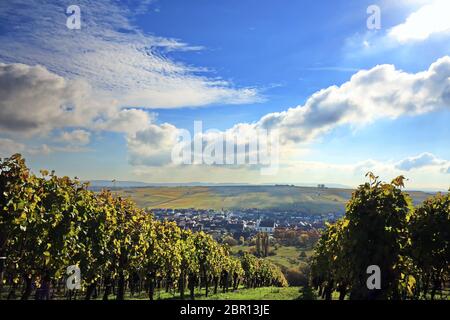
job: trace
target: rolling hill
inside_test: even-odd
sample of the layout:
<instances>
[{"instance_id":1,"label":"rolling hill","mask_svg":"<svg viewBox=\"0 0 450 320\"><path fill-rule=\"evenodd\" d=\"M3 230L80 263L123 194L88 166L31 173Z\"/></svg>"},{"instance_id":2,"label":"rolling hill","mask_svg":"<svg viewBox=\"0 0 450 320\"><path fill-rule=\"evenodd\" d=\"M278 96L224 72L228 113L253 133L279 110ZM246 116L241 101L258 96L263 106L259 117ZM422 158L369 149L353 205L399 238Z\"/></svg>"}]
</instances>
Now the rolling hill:
<instances>
[{"instance_id":1,"label":"rolling hill","mask_svg":"<svg viewBox=\"0 0 450 320\"><path fill-rule=\"evenodd\" d=\"M294 210L310 214L316 213L343 212L347 201L351 198L352 189L330 188L320 189L313 187L283 186L261 186L245 185L243 186L192 186L123 188L115 191L123 196L130 197L142 208L164 208L175 209L186 208L209 209L237 209L248 208ZM408 193L412 196L415 204L420 203L432 194L415 190Z\"/></svg>"}]
</instances>

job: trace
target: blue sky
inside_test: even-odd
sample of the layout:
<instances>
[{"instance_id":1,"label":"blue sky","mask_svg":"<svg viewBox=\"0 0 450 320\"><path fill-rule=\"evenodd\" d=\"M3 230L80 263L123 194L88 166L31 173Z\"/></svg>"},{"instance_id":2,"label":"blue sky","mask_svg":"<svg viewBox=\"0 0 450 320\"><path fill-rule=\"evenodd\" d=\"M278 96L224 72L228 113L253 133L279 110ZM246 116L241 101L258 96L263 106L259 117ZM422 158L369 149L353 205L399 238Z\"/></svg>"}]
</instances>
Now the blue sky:
<instances>
[{"instance_id":1,"label":"blue sky","mask_svg":"<svg viewBox=\"0 0 450 320\"><path fill-rule=\"evenodd\" d=\"M88 179L115 179L157 182L336 183L355 186L364 180L364 173L371 170L387 179L403 174L409 178L408 188L447 189L450 184L450 40L450 5L443 0L379 1L288 1L263 0L191 1L173 0L133 1L32 1L15 0L0 3L0 96L0 157L15 152L23 152L33 169L45 168L56 169L58 173ZM203 130L216 129L223 133L234 132L243 127L276 129L281 132L280 169L275 175L263 176L248 166L231 167L199 165L176 166L169 161L174 138L181 129L193 130L194 121L203 121ZM73 3L80 7L81 29L72 31L66 27L66 8ZM366 11L371 4L380 8L381 29L369 30L366 22L370 15Z\"/></svg>"}]
</instances>

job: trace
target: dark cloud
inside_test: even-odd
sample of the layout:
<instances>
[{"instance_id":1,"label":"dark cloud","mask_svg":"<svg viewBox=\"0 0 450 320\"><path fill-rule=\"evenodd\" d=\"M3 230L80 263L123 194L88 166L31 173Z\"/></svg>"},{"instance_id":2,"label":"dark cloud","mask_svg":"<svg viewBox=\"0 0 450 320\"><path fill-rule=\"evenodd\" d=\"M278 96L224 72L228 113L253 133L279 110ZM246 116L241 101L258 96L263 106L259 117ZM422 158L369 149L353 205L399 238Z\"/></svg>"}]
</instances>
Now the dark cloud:
<instances>
[{"instance_id":1,"label":"dark cloud","mask_svg":"<svg viewBox=\"0 0 450 320\"><path fill-rule=\"evenodd\" d=\"M46 68L39 66L29 66L21 64L0 64L0 131L28 134L47 132L54 128L62 127L83 122L90 112L85 112L82 101L89 89L81 83L67 81L63 78L50 72ZM69 104L74 106L69 109L64 107Z\"/></svg>"}]
</instances>

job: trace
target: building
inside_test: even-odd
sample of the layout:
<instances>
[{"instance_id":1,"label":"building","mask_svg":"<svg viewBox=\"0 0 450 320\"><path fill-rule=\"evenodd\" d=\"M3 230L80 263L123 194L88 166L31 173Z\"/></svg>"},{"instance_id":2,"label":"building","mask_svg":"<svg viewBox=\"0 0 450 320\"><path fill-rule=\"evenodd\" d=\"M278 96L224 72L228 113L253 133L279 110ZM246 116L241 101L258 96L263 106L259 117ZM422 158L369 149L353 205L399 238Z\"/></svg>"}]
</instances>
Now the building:
<instances>
[{"instance_id":1,"label":"building","mask_svg":"<svg viewBox=\"0 0 450 320\"><path fill-rule=\"evenodd\" d=\"M274 221L272 220L264 220L262 221L258 220L256 228L257 233L258 232L263 232L271 234L274 232L276 225Z\"/></svg>"}]
</instances>

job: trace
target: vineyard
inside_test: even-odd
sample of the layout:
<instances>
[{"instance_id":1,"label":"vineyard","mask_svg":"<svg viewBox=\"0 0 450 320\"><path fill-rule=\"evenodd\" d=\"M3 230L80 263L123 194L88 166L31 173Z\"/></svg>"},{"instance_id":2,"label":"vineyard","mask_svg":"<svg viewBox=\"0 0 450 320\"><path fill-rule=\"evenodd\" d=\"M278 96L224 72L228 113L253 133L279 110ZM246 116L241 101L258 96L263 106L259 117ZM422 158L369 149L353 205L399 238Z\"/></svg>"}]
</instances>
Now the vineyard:
<instances>
[{"instance_id":1,"label":"vineyard","mask_svg":"<svg viewBox=\"0 0 450 320\"><path fill-rule=\"evenodd\" d=\"M294 247L281 247L268 257L268 241L265 254L254 255L241 246L233 249L242 253L233 255L228 245L217 242L208 234L181 229L173 222L156 220L150 213L140 208L132 201L106 190L96 193L88 189L88 184L43 170L38 177L28 169L20 154L0 160L0 299L21 300L74 299L158 299L162 297L180 299L229 299L268 298L300 296L299 287L289 287L280 265L286 271L298 262L299 251ZM415 206L409 195L403 191L405 177L401 176L388 183L381 182L374 174L368 173L369 181L354 191L348 203L343 217L323 230L312 254L303 252L306 279L301 296L327 299L448 299L450 284L450 193L440 193ZM369 266L376 266L380 269L381 287L371 291L367 284ZM81 277L80 287L74 289L67 286L68 266L78 266Z\"/></svg>"},{"instance_id":2,"label":"vineyard","mask_svg":"<svg viewBox=\"0 0 450 320\"><path fill-rule=\"evenodd\" d=\"M273 286L284 287L287 283L279 268L269 261L245 253L241 258L232 256L228 247L218 243L204 232L194 233L181 229L174 223L157 221L150 214L139 208L132 201L119 197L108 191L97 193L90 191L87 184L43 170L39 177L31 173L20 154L0 160L0 257L6 258L1 260L0 281L0 298L28 300L32 297L36 299L73 299L78 296L87 299L107 299L114 297L119 300L145 292L151 301L158 292L177 292L182 300L187 291L191 300L195 298L194 291L204 287L205 296L235 290L239 287L254 288ZM78 291L66 289L67 267L77 265L81 272L81 287Z\"/></svg>"},{"instance_id":3,"label":"vineyard","mask_svg":"<svg viewBox=\"0 0 450 320\"><path fill-rule=\"evenodd\" d=\"M404 186L404 177L400 176L389 183L384 183L371 173L367 173L371 181L359 187L353 194L347 205L345 216L334 224L329 224L316 246L311 265L312 283L321 297L329 300L338 293L338 299L445 299L449 299L450 277L450 193L439 194L426 200L419 207L414 207L409 196L401 190ZM381 287L377 290L369 290L367 283L369 266L377 266L380 270Z\"/></svg>"}]
</instances>

